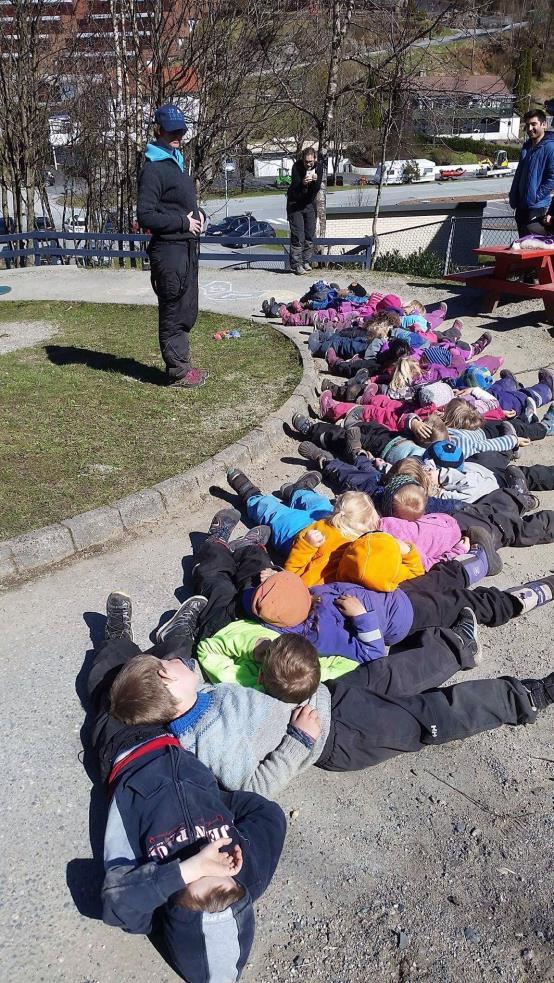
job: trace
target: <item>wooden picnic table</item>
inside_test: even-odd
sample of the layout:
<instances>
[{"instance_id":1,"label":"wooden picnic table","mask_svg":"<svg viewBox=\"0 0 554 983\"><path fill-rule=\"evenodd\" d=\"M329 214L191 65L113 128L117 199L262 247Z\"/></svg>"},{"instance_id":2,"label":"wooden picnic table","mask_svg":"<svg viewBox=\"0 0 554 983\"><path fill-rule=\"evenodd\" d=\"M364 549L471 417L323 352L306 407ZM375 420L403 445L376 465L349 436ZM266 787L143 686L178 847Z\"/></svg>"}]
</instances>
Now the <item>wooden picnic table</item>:
<instances>
[{"instance_id":1,"label":"wooden picnic table","mask_svg":"<svg viewBox=\"0 0 554 983\"><path fill-rule=\"evenodd\" d=\"M494 260L494 266L490 265L476 270L448 274L445 278L477 286L483 290L484 296L480 311L487 313L494 311L503 295L507 294L524 299L538 298L542 300L549 319L554 321L554 249L515 250L510 247L494 246L474 248L474 253L478 256L491 256ZM523 275L527 273L534 273L539 281L538 285L533 285L517 280L507 279L511 275Z\"/></svg>"}]
</instances>

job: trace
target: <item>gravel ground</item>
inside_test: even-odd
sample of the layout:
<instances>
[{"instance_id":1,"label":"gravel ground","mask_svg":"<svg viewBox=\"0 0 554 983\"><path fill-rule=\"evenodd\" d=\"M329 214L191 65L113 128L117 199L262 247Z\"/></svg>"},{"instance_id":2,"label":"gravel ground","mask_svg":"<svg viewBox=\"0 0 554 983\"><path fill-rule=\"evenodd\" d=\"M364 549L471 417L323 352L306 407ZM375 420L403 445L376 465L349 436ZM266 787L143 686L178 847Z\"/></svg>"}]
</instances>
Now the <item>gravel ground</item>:
<instances>
[{"instance_id":1,"label":"gravel ground","mask_svg":"<svg viewBox=\"0 0 554 983\"><path fill-rule=\"evenodd\" d=\"M546 712L533 727L502 729L455 744L399 758L367 772L333 775L313 769L294 782L279 799L291 820L283 857L271 887L258 905L258 936L243 983L365 983L372 982L481 983L554 980L552 884L554 714ZM5 899L2 915L2 978L25 983L172 983L176 978L144 938L128 936L98 921L97 893L101 875L102 799L83 770L79 731L84 719L75 678L103 624L101 616L109 589L128 589L135 600L135 636L143 644L165 610L174 609L182 580L181 556L190 554L188 533L203 529L227 493L216 491L201 512L147 533L111 552L83 558L0 597L0 619L10 627L0 642L4 657L4 738L1 751L5 821L0 841ZM552 667L552 608L544 608L493 631L482 630L485 657L474 678L500 674L543 675ZM472 341L486 326L495 333L491 352L501 353L524 381L532 381L538 368L554 362L554 345L530 305L502 308L503 321L494 316L466 319L466 337ZM554 546L542 546L532 550L503 550L504 570L493 582L506 587L554 569ZM276 489L286 476L301 473L295 442L286 440L269 465L252 473L263 489ZM554 464L554 439L523 450L521 462ZM441 300L446 292L399 281L403 295ZM540 495L542 506L554 508L554 492ZM463 305L454 297L452 314Z\"/></svg>"},{"instance_id":2,"label":"gravel ground","mask_svg":"<svg viewBox=\"0 0 554 983\"><path fill-rule=\"evenodd\" d=\"M15 321L11 322L1 322L0 327L0 355L8 352L33 346L52 337L58 329L58 325L54 323L45 321Z\"/></svg>"}]
</instances>

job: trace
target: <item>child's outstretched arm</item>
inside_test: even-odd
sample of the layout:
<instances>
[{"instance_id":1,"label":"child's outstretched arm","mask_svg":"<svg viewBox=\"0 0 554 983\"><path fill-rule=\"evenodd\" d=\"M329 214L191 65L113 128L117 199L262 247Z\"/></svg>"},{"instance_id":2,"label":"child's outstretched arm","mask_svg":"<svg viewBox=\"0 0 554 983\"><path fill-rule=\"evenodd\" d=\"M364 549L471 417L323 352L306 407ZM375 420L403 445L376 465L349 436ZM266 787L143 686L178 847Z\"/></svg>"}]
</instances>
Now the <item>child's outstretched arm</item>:
<instances>
[{"instance_id":1,"label":"child's outstretched arm","mask_svg":"<svg viewBox=\"0 0 554 983\"><path fill-rule=\"evenodd\" d=\"M271 799L275 797L293 778L309 756L321 731L319 716L315 708L309 704L304 707L293 709L287 731L278 747L261 761L251 775L241 782L241 789L248 791L252 791ZM311 719L309 723L304 719L309 715Z\"/></svg>"},{"instance_id":2,"label":"child's outstretched arm","mask_svg":"<svg viewBox=\"0 0 554 983\"><path fill-rule=\"evenodd\" d=\"M425 570L418 552L414 544L399 541L402 555L402 562L399 582L418 577L424 574Z\"/></svg>"}]
</instances>

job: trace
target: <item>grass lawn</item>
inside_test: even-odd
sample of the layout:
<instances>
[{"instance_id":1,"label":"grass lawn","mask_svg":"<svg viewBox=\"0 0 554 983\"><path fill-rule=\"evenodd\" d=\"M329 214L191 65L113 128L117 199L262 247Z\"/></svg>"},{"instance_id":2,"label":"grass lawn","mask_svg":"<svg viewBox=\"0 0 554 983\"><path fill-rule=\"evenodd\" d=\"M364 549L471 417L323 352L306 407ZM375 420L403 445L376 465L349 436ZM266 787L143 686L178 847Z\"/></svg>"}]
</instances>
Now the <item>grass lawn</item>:
<instances>
[{"instance_id":1,"label":"grass lawn","mask_svg":"<svg viewBox=\"0 0 554 983\"><path fill-rule=\"evenodd\" d=\"M0 449L0 539L7 538L105 504L186 470L226 447L259 423L265 415L283 404L301 379L301 361L293 344L265 324L253 325L241 319L201 312L192 336L195 365L211 370L207 385L193 392L167 388L157 341L157 307L58 302L12 302L0 305L0 335L3 322L43 320L58 324L59 332L41 345L0 355L0 431L3 437ZM233 327L241 329L241 339L217 342L211 336L216 329Z\"/></svg>"}]
</instances>

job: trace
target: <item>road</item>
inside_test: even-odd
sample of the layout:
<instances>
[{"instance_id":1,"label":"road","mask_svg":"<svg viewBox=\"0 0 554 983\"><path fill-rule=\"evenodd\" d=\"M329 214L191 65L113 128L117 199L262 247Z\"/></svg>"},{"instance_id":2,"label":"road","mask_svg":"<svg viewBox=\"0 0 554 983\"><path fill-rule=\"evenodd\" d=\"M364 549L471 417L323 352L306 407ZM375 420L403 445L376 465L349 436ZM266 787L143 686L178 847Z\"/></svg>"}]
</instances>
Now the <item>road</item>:
<instances>
[{"instance_id":1,"label":"road","mask_svg":"<svg viewBox=\"0 0 554 983\"><path fill-rule=\"evenodd\" d=\"M425 204L439 198L450 198L454 199L503 193L506 197L505 202L497 200L488 203L487 214L510 214L507 198L512 178L479 179L474 178L454 182L391 186L383 188L382 203L385 207L415 199ZM285 201L285 195L270 194L265 196L231 198L229 202L229 215L237 215L250 210L257 219L271 222L278 227L287 227ZM351 187L345 190L329 190L327 194L328 207L361 206L372 206L376 201L376 187ZM219 198L208 201L205 206L208 214L214 221L220 221L225 215L225 198Z\"/></svg>"}]
</instances>

